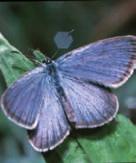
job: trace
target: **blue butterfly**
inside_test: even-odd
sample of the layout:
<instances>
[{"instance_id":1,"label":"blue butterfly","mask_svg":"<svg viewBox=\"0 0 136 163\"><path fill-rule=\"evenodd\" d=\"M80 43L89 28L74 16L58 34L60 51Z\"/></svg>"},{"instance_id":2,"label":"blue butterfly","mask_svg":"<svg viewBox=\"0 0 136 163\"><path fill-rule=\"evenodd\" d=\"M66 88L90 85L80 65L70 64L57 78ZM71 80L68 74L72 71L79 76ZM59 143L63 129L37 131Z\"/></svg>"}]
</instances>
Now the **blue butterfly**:
<instances>
[{"instance_id":1,"label":"blue butterfly","mask_svg":"<svg viewBox=\"0 0 136 163\"><path fill-rule=\"evenodd\" d=\"M45 58L45 63L41 63L38 67L27 73L7 89L1 97L1 107L7 117L18 125L27 129L29 134L29 140L32 146L38 151L43 152L51 150L60 144L69 134L72 127L79 128L93 128L101 126L111 121L117 114L119 106L117 97L106 88L116 88L124 84L133 73L136 63L136 36L121 36L102 40L90 44L79 48L65 54L53 61L53 60Z\"/></svg>"}]
</instances>

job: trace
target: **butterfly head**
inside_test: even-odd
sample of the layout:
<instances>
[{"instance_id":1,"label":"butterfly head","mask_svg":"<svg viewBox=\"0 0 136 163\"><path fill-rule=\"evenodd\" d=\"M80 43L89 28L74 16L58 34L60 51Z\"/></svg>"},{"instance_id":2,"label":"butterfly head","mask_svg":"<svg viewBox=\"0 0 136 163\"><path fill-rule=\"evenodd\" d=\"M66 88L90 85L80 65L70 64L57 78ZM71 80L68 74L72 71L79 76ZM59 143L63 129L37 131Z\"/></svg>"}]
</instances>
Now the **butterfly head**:
<instances>
[{"instance_id":1,"label":"butterfly head","mask_svg":"<svg viewBox=\"0 0 136 163\"><path fill-rule=\"evenodd\" d=\"M45 57L42 62L42 63L48 65L46 64L51 64L52 62L52 61L49 57Z\"/></svg>"}]
</instances>

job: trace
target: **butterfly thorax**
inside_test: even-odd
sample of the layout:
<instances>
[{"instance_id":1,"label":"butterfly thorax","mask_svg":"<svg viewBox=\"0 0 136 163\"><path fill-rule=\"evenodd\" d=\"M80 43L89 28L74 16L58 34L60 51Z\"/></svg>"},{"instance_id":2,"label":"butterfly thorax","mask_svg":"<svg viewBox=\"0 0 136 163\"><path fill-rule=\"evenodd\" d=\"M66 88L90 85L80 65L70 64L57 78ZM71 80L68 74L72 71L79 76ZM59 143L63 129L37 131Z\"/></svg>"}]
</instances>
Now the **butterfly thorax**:
<instances>
[{"instance_id":1,"label":"butterfly thorax","mask_svg":"<svg viewBox=\"0 0 136 163\"><path fill-rule=\"evenodd\" d=\"M53 61L52 60L50 64L46 64L47 68L46 66L46 70L48 74L51 78L52 82L53 80L54 85L57 90L57 92L58 92L60 96L64 96L63 90L60 84L60 81L58 73L55 62Z\"/></svg>"},{"instance_id":2,"label":"butterfly thorax","mask_svg":"<svg viewBox=\"0 0 136 163\"><path fill-rule=\"evenodd\" d=\"M43 68L44 66L49 75L54 76L55 76L56 72L56 68L54 62L55 61L52 61L49 57L45 57L44 61L43 59L41 66L42 64Z\"/></svg>"},{"instance_id":3,"label":"butterfly thorax","mask_svg":"<svg viewBox=\"0 0 136 163\"><path fill-rule=\"evenodd\" d=\"M47 64L46 63L48 74L52 76L56 76L56 68L54 63L52 62Z\"/></svg>"}]
</instances>

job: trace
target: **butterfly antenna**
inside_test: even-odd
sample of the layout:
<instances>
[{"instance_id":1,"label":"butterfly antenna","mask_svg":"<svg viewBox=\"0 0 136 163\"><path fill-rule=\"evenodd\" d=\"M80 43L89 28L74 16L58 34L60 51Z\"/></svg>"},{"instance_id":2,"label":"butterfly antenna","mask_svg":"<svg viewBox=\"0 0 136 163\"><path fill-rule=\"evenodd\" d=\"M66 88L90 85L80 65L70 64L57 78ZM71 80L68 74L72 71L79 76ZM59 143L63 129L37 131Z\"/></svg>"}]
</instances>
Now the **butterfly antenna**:
<instances>
[{"instance_id":1,"label":"butterfly antenna","mask_svg":"<svg viewBox=\"0 0 136 163\"><path fill-rule=\"evenodd\" d=\"M38 65L42 63L36 59L32 59L33 62Z\"/></svg>"},{"instance_id":2,"label":"butterfly antenna","mask_svg":"<svg viewBox=\"0 0 136 163\"><path fill-rule=\"evenodd\" d=\"M60 49L57 49L53 55L52 54L51 59L54 59L56 55L60 52Z\"/></svg>"},{"instance_id":3,"label":"butterfly antenna","mask_svg":"<svg viewBox=\"0 0 136 163\"><path fill-rule=\"evenodd\" d=\"M30 53L34 55L31 55L31 59L34 63L39 65L39 63L40 65L45 58L45 55L38 49L34 50L36 49L29 48L28 51L32 52Z\"/></svg>"},{"instance_id":4,"label":"butterfly antenna","mask_svg":"<svg viewBox=\"0 0 136 163\"><path fill-rule=\"evenodd\" d=\"M68 36L69 35L75 31L73 28L72 30L68 32Z\"/></svg>"}]
</instances>

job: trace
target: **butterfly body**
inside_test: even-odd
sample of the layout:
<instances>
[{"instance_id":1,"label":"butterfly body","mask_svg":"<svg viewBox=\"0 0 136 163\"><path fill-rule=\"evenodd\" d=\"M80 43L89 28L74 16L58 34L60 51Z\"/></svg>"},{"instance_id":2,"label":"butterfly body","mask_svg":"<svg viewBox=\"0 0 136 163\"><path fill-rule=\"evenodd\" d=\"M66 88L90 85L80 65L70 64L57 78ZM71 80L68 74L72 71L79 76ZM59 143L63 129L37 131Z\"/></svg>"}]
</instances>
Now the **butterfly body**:
<instances>
[{"instance_id":1,"label":"butterfly body","mask_svg":"<svg viewBox=\"0 0 136 163\"><path fill-rule=\"evenodd\" d=\"M44 152L52 149L62 142L69 134L71 129L71 125L76 128L92 128L99 127L111 121L117 114L119 106L117 97L106 88L116 88L125 83L132 74L136 65L136 36L120 36L95 42L67 53L53 61L49 58L45 58L45 61L40 65L27 73L10 86L1 97L1 107L7 117L18 125L27 129L28 128L29 140L32 145L37 151Z\"/></svg>"}]
</instances>

